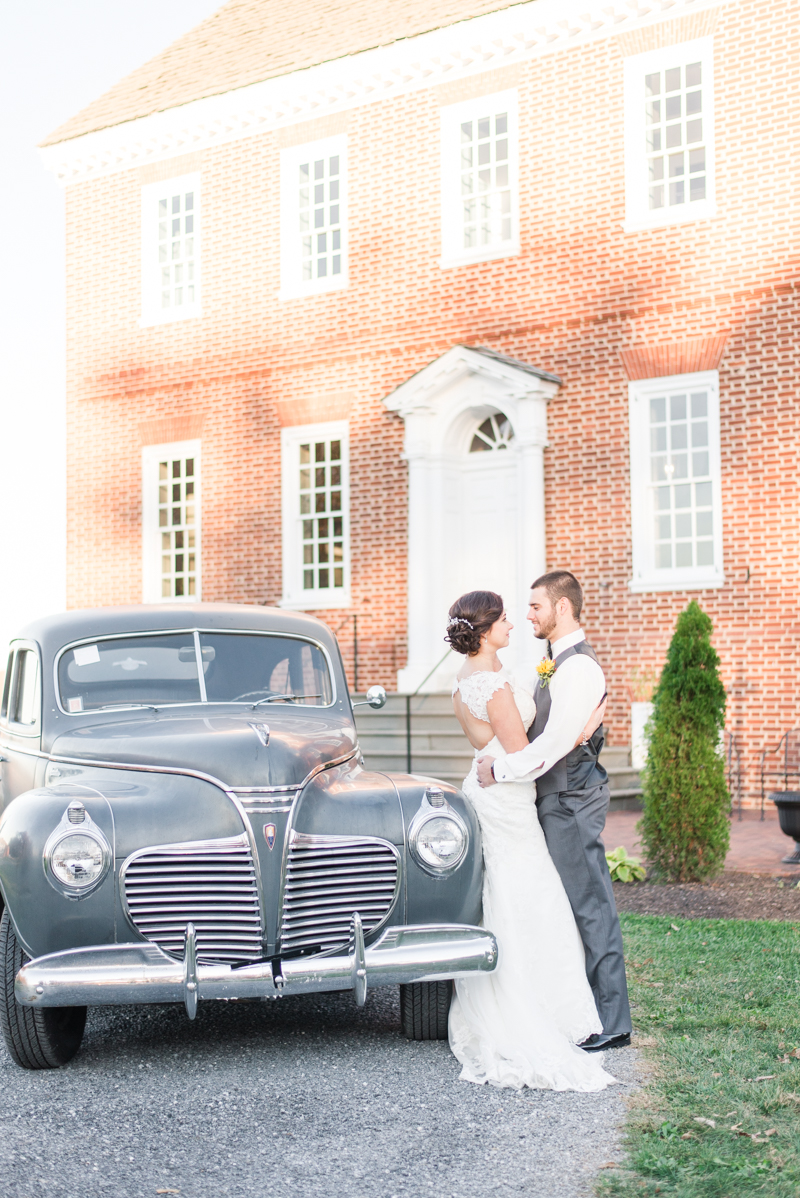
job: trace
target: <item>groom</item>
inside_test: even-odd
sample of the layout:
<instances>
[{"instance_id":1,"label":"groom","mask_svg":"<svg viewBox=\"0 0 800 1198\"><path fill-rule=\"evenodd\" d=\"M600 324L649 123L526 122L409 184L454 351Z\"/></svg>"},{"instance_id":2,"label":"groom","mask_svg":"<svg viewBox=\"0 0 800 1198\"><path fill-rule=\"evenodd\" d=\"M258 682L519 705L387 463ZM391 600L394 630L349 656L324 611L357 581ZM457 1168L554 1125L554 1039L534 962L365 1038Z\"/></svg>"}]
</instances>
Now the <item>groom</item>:
<instances>
[{"instance_id":1,"label":"groom","mask_svg":"<svg viewBox=\"0 0 800 1198\"><path fill-rule=\"evenodd\" d=\"M609 801L607 774L597 759L604 740L602 725L587 742L574 747L605 693L605 678L579 624L584 594L576 577L565 570L542 575L533 584L528 615L536 638L548 640L548 656L553 658L555 669L550 681L542 679L535 689L536 717L528 733L529 745L520 751L494 759L486 755L478 760L477 771L480 785L537 779L537 810L548 849L564 884L584 946L587 976L604 1030L583 1043L582 1047L594 1051L630 1044L631 1027L621 933L602 837Z\"/></svg>"}]
</instances>

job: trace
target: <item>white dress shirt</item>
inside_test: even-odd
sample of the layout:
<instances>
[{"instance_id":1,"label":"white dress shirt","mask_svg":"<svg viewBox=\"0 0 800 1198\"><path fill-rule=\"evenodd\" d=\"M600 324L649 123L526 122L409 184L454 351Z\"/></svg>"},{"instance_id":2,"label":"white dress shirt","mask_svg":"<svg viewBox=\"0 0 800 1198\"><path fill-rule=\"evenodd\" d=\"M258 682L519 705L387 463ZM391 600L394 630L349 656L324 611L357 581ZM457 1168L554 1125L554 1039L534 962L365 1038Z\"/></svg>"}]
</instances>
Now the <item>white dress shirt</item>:
<instances>
[{"instance_id":1,"label":"white dress shirt","mask_svg":"<svg viewBox=\"0 0 800 1198\"><path fill-rule=\"evenodd\" d=\"M522 750L495 759L493 769L495 780L504 782L533 780L548 771L574 747L593 712L599 704L606 690L604 674L598 663L586 654L574 654L558 666L548 685L551 693L551 710L545 730ZM552 658L556 659L563 651L585 640L585 633L579 629L551 643Z\"/></svg>"}]
</instances>

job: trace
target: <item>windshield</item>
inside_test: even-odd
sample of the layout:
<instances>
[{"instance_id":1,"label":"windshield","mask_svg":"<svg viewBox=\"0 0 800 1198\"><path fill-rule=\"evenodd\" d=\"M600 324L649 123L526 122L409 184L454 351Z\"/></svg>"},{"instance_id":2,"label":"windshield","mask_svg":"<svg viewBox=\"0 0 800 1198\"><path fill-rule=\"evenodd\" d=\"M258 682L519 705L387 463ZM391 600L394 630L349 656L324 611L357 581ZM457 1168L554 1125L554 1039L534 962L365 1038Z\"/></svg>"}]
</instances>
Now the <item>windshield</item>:
<instances>
[{"instance_id":1,"label":"windshield","mask_svg":"<svg viewBox=\"0 0 800 1198\"><path fill-rule=\"evenodd\" d=\"M316 645L291 637L245 633L195 633L189 632L123 637L86 644L64 651L58 663L58 679L62 708L72 713L122 706L156 706L202 702L255 704L266 707L273 703L319 707L332 703L332 685L326 658ZM202 677L198 672L198 654L202 662Z\"/></svg>"}]
</instances>

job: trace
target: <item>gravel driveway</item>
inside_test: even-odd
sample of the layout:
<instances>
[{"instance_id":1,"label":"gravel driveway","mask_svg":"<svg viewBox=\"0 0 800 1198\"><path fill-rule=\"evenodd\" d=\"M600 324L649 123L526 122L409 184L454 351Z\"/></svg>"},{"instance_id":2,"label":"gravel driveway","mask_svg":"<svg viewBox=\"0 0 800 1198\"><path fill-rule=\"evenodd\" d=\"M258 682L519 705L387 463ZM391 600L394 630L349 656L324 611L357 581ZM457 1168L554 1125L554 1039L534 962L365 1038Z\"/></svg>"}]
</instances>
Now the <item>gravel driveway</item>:
<instances>
[{"instance_id":1,"label":"gravel driveway","mask_svg":"<svg viewBox=\"0 0 800 1198\"><path fill-rule=\"evenodd\" d=\"M625 1085L594 1095L499 1091L458 1081L458 1066L445 1043L410 1043L400 1036L397 990L374 990L359 1011L349 994L322 995L260 1003L202 1004L193 1024L179 1007L108 1008L91 1012L83 1048L73 1063L60 1071L29 1073L13 1065L0 1046L0 1190L5 1198L86 1198L95 1194L129 1198L175 1192L186 1198L228 1195L384 1198L415 1195L467 1198L491 1194L571 1198L592 1193L592 1178L601 1163L619 1158L618 1125L624 1116ZM609 1067L628 1084L634 1080L634 1051L626 1048L609 1054Z\"/></svg>"}]
</instances>

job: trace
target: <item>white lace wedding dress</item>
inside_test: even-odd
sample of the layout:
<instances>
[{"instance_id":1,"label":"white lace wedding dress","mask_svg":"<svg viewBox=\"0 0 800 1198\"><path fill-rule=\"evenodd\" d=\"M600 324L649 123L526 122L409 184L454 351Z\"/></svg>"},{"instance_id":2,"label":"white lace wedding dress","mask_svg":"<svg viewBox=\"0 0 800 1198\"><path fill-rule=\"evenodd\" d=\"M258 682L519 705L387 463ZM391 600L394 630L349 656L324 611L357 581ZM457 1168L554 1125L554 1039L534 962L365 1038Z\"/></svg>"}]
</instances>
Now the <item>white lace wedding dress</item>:
<instances>
[{"instance_id":1,"label":"white lace wedding dress","mask_svg":"<svg viewBox=\"0 0 800 1198\"><path fill-rule=\"evenodd\" d=\"M449 1045L462 1066L461 1079L515 1089L527 1087L560 1090L599 1091L616 1080L603 1068L602 1055L582 1051L576 1044L602 1028L585 972L583 948L566 893L547 849L537 815L534 783L500 783L481 789L474 764L462 787L476 811L482 831L484 861L483 924L496 935L500 950L495 972L457 980L449 1021ZM509 683L526 730L534 720L534 697L504 669L497 673L479 671L456 683L463 703L475 717L488 723L487 703L499 688ZM475 755L503 756L501 743L495 738Z\"/></svg>"}]
</instances>

